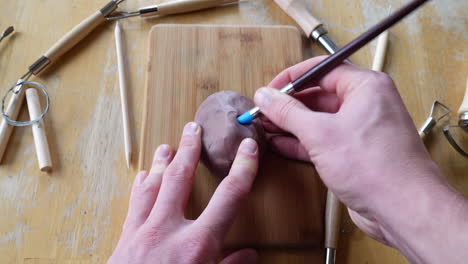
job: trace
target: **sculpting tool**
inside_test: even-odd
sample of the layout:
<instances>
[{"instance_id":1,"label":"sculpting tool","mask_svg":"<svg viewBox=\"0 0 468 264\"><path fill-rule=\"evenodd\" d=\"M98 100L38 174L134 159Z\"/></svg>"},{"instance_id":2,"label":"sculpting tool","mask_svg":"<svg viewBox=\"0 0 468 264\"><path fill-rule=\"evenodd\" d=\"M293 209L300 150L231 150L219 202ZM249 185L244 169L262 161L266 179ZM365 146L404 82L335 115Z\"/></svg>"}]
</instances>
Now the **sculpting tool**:
<instances>
[{"instance_id":1,"label":"sculpting tool","mask_svg":"<svg viewBox=\"0 0 468 264\"><path fill-rule=\"evenodd\" d=\"M339 49L337 45L328 37L327 31L321 22L309 13L306 8L303 1L291 0L274 0L290 17L294 19L304 32L307 37L311 38L321 46L324 50L330 54L336 53ZM341 203L333 193L328 189L327 194L325 220L325 239L324 243L326 252L325 257L325 263L330 264L335 262L340 232L341 208Z\"/></svg>"},{"instance_id":2,"label":"sculpting tool","mask_svg":"<svg viewBox=\"0 0 468 264\"><path fill-rule=\"evenodd\" d=\"M439 120L449 115L451 111L446 105L438 101L434 101L433 103L428 117L424 123L419 129L418 132L422 140L423 139L424 140L426 136L430 134L432 130ZM436 111L441 112L436 115Z\"/></svg>"},{"instance_id":3,"label":"sculpting tool","mask_svg":"<svg viewBox=\"0 0 468 264\"><path fill-rule=\"evenodd\" d=\"M386 31L384 32L378 36L376 50L375 49L375 54L372 66L372 70L381 72L383 70L385 59L387 48L389 33L390 32Z\"/></svg>"},{"instance_id":4,"label":"sculpting tool","mask_svg":"<svg viewBox=\"0 0 468 264\"><path fill-rule=\"evenodd\" d=\"M40 170L43 171L48 172L52 170L52 162L47 138L44 124L43 120L39 121L39 122L32 125L32 129L34 140L37 157ZM41 108L38 94L36 88L28 88L25 92L30 118L32 120L38 119L41 113Z\"/></svg>"},{"instance_id":5,"label":"sculpting tool","mask_svg":"<svg viewBox=\"0 0 468 264\"><path fill-rule=\"evenodd\" d=\"M449 125L444 127L443 131L446 138L455 150L463 156L468 158L468 142L466 142L467 138L462 138L458 140L453 136L452 129L456 129L463 130L459 133L468 133L468 77L467 80L464 97L458 111L459 120L457 125Z\"/></svg>"},{"instance_id":6,"label":"sculpting tool","mask_svg":"<svg viewBox=\"0 0 468 264\"><path fill-rule=\"evenodd\" d=\"M112 0L99 10L95 12L71 30L60 39L36 61L28 67L28 71L20 77L20 81L26 81L33 75L38 75L58 60L63 55L71 49L82 40L97 27L107 20L123 18L134 16L134 14L126 16L110 17L115 14L118 7L124 0ZM169 2L146 8L141 9L135 13L142 16L151 15L166 15L194 11L217 6L225 4L238 2L238 0L179 0L177 1ZM3 117L0 122L0 162L12 130L12 126L16 126L20 123L31 123L29 122L15 122L16 117L21 105L24 100L24 94L22 86L18 86L14 90L6 108L4 104L5 100L2 101L2 113ZM12 32L13 27L6 30L1 36L0 40ZM120 13L133 13L123 11ZM6 99L7 93L4 97ZM48 95L46 94L48 100Z\"/></svg>"},{"instance_id":7,"label":"sculpting tool","mask_svg":"<svg viewBox=\"0 0 468 264\"><path fill-rule=\"evenodd\" d=\"M299 25L304 32L307 37L311 38L315 41L326 51L330 54L335 53L339 48L328 35L328 32L320 21L311 15L307 10L305 6L304 1L292 0L275 0L276 3Z\"/></svg>"},{"instance_id":8,"label":"sculpting tool","mask_svg":"<svg viewBox=\"0 0 468 264\"><path fill-rule=\"evenodd\" d=\"M16 119L18 115L22 105L24 101L24 91L20 86L18 93L13 93L7 106L5 113L13 119ZM0 126L0 164L1 162L7 145L10 137L13 131L13 126L9 125L5 119L1 117ZM24 80L20 79L17 83L20 83Z\"/></svg>"},{"instance_id":9,"label":"sculpting tool","mask_svg":"<svg viewBox=\"0 0 468 264\"><path fill-rule=\"evenodd\" d=\"M124 57L123 43L122 32L118 21L115 27L115 33L116 49L119 79L121 100L122 114L123 128L124 136L125 156L128 168L130 168L131 157L132 153L132 149L130 129L129 118L128 114L127 91L127 83L125 66L124 61Z\"/></svg>"},{"instance_id":10,"label":"sculpting tool","mask_svg":"<svg viewBox=\"0 0 468 264\"><path fill-rule=\"evenodd\" d=\"M296 80L288 84L280 90L283 93L291 95L305 88L306 85L312 82L316 82L325 75L339 65L352 54L364 46L383 32L395 24L429 0L414 0L408 4L355 39L338 51L321 62ZM250 124L260 113L260 109L256 107L241 115L237 119L240 124Z\"/></svg>"},{"instance_id":11,"label":"sculpting tool","mask_svg":"<svg viewBox=\"0 0 468 264\"><path fill-rule=\"evenodd\" d=\"M130 12L128 11L120 11L116 13L116 15L107 17L107 20L114 20L131 17L138 16L145 17L162 16L169 15L178 14L196 11L215 7L227 4L236 3L240 0L177 0L175 1L167 2L159 4L141 8L139 10Z\"/></svg>"},{"instance_id":12,"label":"sculpting tool","mask_svg":"<svg viewBox=\"0 0 468 264\"><path fill-rule=\"evenodd\" d=\"M1 41L6 37L12 33L14 32L14 28L13 26L9 26L7 29L0 34L0 41Z\"/></svg>"}]
</instances>

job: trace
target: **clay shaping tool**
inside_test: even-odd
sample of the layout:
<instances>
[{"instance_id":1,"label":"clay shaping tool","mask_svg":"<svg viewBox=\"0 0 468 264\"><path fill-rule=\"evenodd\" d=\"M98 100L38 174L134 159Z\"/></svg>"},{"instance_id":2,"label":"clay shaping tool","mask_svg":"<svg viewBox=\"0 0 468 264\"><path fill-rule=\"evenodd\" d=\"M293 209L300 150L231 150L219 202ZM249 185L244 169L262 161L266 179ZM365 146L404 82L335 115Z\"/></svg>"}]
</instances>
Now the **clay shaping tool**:
<instances>
[{"instance_id":1,"label":"clay shaping tool","mask_svg":"<svg viewBox=\"0 0 468 264\"><path fill-rule=\"evenodd\" d=\"M449 125L444 127L443 131L446 138L455 150L463 156L468 158L468 150L460 145L467 146L466 142L459 144L451 132L451 128L455 128L462 129L462 133L468 133L468 77L467 80L464 98L459 108L458 112L459 118L458 125Z\"/></svg>"},{"instance_id":2,"label":"clay shaping tool","mask_svg":"<svg viewBox=\"0 0 468 264\"><path fill-rule=\"evenodd\" d=\"M111 19L111 15L115 14L118 7L124 0L112 0L99 10L95 12L76 26L59 40L37 60L28 67L28 71L20 78L17 84L23 81L27 81L32 75L38 75L51 65L83 39L97 27L109 19ZM0 124L0 163L12 130L11 126L19 126L30 125L32 122L20 122L14 121L16 117L24 98L22 85L13 85L12 89L8 90L13 92L13 96L11 97L6 110L4 110L4 103L8 94L5 95L2 101L2 112L3 118ZM139 11L137 15L167 15L194 11L230 3L238 2L238 0L181 0L161 4L148 8L144 8ZM124 18L129 16L114 17L113 19ZM45 112L39 116L44 116Z\"/></svg>"},{"instance_id":3,"label":"clay shaping tool","mask_svg":"<svg viewBox=\"0 0 468 264\"><path fill-rule=\"evenodd\" d=\"M39 167L41 171L48 172L52 170L52 162L45 128L43 120L39 121L39 122L32 125L32 129L35 146ZM25 91L30 119L33 120L38 119L41 113L41 107L38 94L36 88L29 88Z\"/></svg>"},{"instance_id":4,"label":"clay shaping tool","mask_svg":"<svg viewBox=\"0 0 468 264\"><path fill-rule=\"evenodd\" d=\"M99 25L107 20L104 18L113 12L123 0L110 1L110 2L87 18L75 27L59 40L46 52L37 60L32 65L28 67L28 71L21 77L17 83L28 80L33 75L37 75L50 65L55 62L65 53L73 47ZM0 125L0 162L3 155L5 148L12 131L12 119L16 119L20 107L24 100L24 93L22 90L22 86L18 86L14 89L6 111L2 110L3 118Z\"/></svg>"},{"instance_id":5,"label":"clay shaping tool","mask_svg":"<svg viewBox=\"0 0 468 264\"><path fill-rule=\"evenodd\" d=\"M294 81L288 84L280 90L283 93L291 95L305 88L306 85L312 82L316 82L325 75L339 65L346 59L383 32L395 24L429 0L414 0L405 6L358 37L332 55L327 58ZM261 113L259 108L255 107L238 117L237 121L241 124L249 124Z\"/></svg>"},{"instance_id":6,"label":"clay shaping tool","mask_svg":"<svg viewBox=\"0 0 468 264\"><path fill-rule=\"evenodd\" d=\"M328 33L323 24L309 13L306 8L303 1L293 0L275 0L276 3L299 25L304 32L307 37L311 38L315 41L326 51L330 54L335 53L339 49L337 45L329 38Z\"/></svg>"},{"instance_id":7,"label":"clay shaping tool","mask_svg":"<svg viewBox=\"0 0 468 264\"><path fill-rule=\"evenodd\" d=\"M10 34L14 32L14 28L13 26L9 26L7 29L0 34L0 41L1 41L6 37L10 35Z\"/></svg>"},{"instance_id":8,"label":"clay shaping tool","mask_svg":"<svg viewBox=\"0 0 468 264\"><path fill-rule=\"evenodd\" d=\"M141 8L139 10L130 12L128 11L120 11L115 14L117 15L109 16L106 20L114 20L131 17L138 16L145 17L162 16L185 13L206 9L215 7L227 4L236 3L240 0L177 0Z\"/></svg>"},{"instance_id":9,"label":"clay shaping tool","mask_svg":"<svg viewBox=\"0 0 468 264\"><path fill-rule=\"evenodd\" d=\"M122 32L119 24L117 21L115 28L115 33L116 49L119 79L120 91L121 99L122 115L124 138L125 156L128 168L130 168L131 157L132 153L132 148L130 130L129 118L128 114L127 91L127 86L126 71L124 61L124 56L123 43Z\"/></svg>"},{"instance_id":10,"label":"clay shaping tool","mask_svg":"<svg viewBox=\"0 0 468 264\"><path fill-rule=\"evenodd\" d=\"M451 111L446 105L438 101L434 101L433 103L428 117L421 127L419 128L418 132L420 136L423 141L426 137L426 136L430 134L433 128L434 128L438 121L449 115Z\"/></svg>"}]
</instances>

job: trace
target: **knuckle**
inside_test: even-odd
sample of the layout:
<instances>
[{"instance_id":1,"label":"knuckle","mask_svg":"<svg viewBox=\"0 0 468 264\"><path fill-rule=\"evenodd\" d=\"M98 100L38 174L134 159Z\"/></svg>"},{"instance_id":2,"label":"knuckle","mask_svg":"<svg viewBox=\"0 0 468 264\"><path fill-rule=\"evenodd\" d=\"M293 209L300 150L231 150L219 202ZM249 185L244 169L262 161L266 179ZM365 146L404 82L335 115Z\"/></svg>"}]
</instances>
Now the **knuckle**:
<instances>
[{"instance_id":1,"label":"knuckle","mask_svg":"<svg viewBox=\"0 0 468 264\"><path fill-rule=\"evenodd\" d=\"M144 183L140 185L135 187L135 193L137 196L137 198L157 193L159 190L159 186L158 186L154 184L146 184Z\"/></svg>"},{"instance_id":2,"label":"knuckle","mask_svg":"<svg viewBox=\"0 0 468 264\"><path fill-rule=\"evenodd\" d=\"M379 86L383 88L388 88L394 86L393 80L390 77L390 76L385 73L381 72L372 72L372 77L371 75L370 80L371 84Z\"/></svg>"},{"instance_id":3,"label":"knuckle","mask_svg":"<svg viewBox=\"0 0 468 264\"><path fill-rule=\"evenodd\" d=\"M151 227L147 226L143 226L145 227L140 229L138 235L138 239L142 244L150 247L154 247L161 243L164 239L166 235L166 233L163 229L158 226Z\"/></svg>"},{"instance_id":4,"label":"knuckle","mask_svg":"<svg viewBox=\"0 0 468 264\"><path fill-rule=\"evenodd\" d=\"M234 199L239 199L247 195L249 191L249 187L246 181L242 180L242 178L238 176L228 176L224 185L224 190L226 195L229 196Z\"/></svg>"},{"instance_id":5,"label":"knuckle","mask_svg":"<svg viewBox=\"0 0 468 264\"><path fill-rule=\"evenodd\" d=\"M189 165L181 164L174 164L174 165L168 168L166 172L168 177L170 180L179 181L184 181L190 178L191 177L192 169Z\"/></svg>"},{"instance_id":6,"label":"knuckle","mask_svg":"<svg viewBox=\"0 0 468 264\"><path fill-rule=\"evenodd\" d=\"M298 102L297 101L292 99L293 98L288 98L288 100L283 103L278 109L276 115L278 119L278 123L283 126L287 125L287 121L293 109L297 107L298 106Z\"/></svg>"},{"instance_id":7,"label":"knuckle","mask_svg":"<svg viewBox=\"0 0 468 264\"><path fill-rule=\"evenodd\" d=\"M195 136L193 135L183 135L180 142L179 147L180 148L186 148L190 149L191 148L195 148L197 145L197 140Z\"/></svg>"}]
</instances>

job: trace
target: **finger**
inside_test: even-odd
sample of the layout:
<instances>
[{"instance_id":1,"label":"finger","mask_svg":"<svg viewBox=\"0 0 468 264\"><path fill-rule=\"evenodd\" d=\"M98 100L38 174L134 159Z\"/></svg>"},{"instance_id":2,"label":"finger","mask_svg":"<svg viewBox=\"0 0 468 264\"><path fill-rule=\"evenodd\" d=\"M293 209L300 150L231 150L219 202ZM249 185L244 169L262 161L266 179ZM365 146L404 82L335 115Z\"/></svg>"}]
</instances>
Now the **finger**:
<instances>
[{"instance_id":1,"label":"finger","mask_svg":"<svg viewBox=\"0 0 468 264\"><path fill-rule=\"evenodd\" d=\"M336 94L327 92L323 90L318 87L313 87L315 88L310 88L294 94L295 98L300 101L308 108L313 111L320 112L332 113L336 113L340 108L341 102L339 98Z\"/></svg>"},{"instance_id":2,"label":"finger","mask_svg":"<svg viewBox=\"0 0 468 264\"><path fill-rule=\"evenodd\" d=\"M310 158L308 152L300 142L299 140L293 137L283 136L275 136L269 139L269 144L273 151L285 157L290 159L303 161L310 162Z\"/></svg>"},{"instance_id":3,"label":"finger","mask_svg":"<svg viewBox=\"0 0 468 264\"><path fill-rule=\"evenodd\" d=\"M167 168L163 177L160 191L154 207L148 219L158 219L158 216L164 217L183 216L186 203L190 194L195 170L199 161L201 149L201 127L193 121L185 126L181 140L179 144L179 148L173 160Z\"/></svg>"},{"instance_id":4,"label":"finger","mask_svg":"<svg viewBox=\"0 0 468 264\"><path fill-rule=\"evenodd\" d=\"M274 134L287 134L288 132L280 128L270 121L269 119L262 115L259 121L260 121L261 124L266 132Z\"/></svg>"},{"instance_id":5,"label":"finger","mask_svg":"<svg viewBox=\"0 0 468 264\"><path fill-rule=\"evenodd\" d=\"M221 241L232 223L240 207L243 200L249 193L257 172L258 166L258 144L253 140L248 138L242 141L229 174L220 184L216 190L212 198L204 211L195 222L197 225L214 230Z\"/></svg>"},{"instance_id":6,"label":"finger","mask_svg":"<svg viewBox=\"0 0 468 264\"><path fill-rule=\"evenodd\" d=\"M222 264L253 264L257 263L257 261L258 255L256 251L252 249L242 249L231 254L219 263Z\"/></svg>"},{"instance_id":7,"label":"finger","mask_svg":"<svg viewBox=\"0 0 468 264\"><path fill-rule=\"evenodd\" d=\"M311 111L306 106L296 99L288 95L282 93L275 89L269 88L261 88L256 93L254 99L256 104L260 109L262 113L278 127L295 135L302 142L306 149L310 148L309 144L313 144L309 140L315 140L320 138L331 129L331 114ZM311 128L321 128L316 130L311 131Z\"/></svg>"},{"instance_id":8,"label":"finger","mask_svg":"<svg viewBox=\"0 0 468 264\"><path fill-rule=\"evenodd\" d=\"M360 68L348 62L343 62L342 64L332 70L324 77L320 79L316 85L318 84L321 88L329 93L335 93L342 99L345 91L349 90L350 87L358 87L357 83L366 79L358 77L364 73L373 72L371 71ZM273 79L268 86L274 88L280 89L289 83L294 81L318 64L327 58L329 56L319 56L307 60L293 66L285 70Z\"/></svg>"},{"instance_id":9,"label":"finger","mask_svg":"<svg viewBox=\"0 0 468 264\"><path fill-rule=\"evenodd\" d=\"M173 155L172 149L167 145L162 145L157 148L154 157L152 167L149 173L142 171L138 174L133 184L127 217L125 221L124 228L130 230L131 232L135 230L145 222L149 215L154 205L160 188L163 172L172 159Z\"/></svg>"}]
</instances>

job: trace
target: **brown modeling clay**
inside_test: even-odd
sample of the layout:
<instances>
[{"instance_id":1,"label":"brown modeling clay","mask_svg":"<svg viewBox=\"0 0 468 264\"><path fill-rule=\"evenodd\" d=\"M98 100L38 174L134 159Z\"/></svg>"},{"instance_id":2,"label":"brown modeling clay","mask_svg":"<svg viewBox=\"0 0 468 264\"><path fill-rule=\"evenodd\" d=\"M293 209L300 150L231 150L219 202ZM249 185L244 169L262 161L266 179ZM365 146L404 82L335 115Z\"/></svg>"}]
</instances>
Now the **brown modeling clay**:
<instances>
[{"instance_id":1,"label":"brown modeling clay","mask_svg":"<svg viewBox=\"0 0 468 264\"><path fill-rule=\"evenodd\" d=\"M262 126L258 122L254 122L250 125L242 125L237 122L237 117L253 107L254 103L248 98L233 91L221 91L209 96L200 106L195 116L195 121L203 128L202 139L202 154L201 159L203 164L217 177L224 177L228 174L236 154L239 146L243 139L250 138L256 140L259 146L259 153L262 154L265 143L265 133Z\"/></svg>"}]
</instances>

